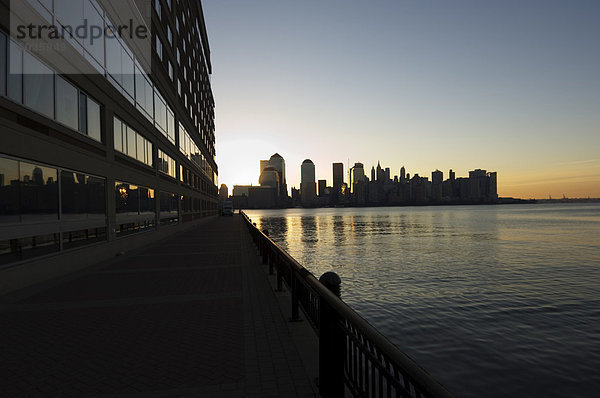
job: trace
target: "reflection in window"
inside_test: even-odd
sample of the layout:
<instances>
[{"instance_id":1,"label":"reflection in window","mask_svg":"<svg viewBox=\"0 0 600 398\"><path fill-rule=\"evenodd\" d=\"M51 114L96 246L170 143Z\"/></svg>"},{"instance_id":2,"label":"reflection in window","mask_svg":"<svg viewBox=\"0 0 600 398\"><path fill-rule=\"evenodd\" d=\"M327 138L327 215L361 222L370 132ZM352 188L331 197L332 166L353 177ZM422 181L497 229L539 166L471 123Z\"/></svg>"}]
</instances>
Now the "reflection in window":
<instances>
[{"instance_id":1,"label":"reflection in window","mask_svg":"<svg viewBox=\"0 0 600 398\"><path fill-rule=\"evenodd\" d=\"M165 135L167 135L167 110L165 101L156 89L154 93L155 95L154 106L155 124L161 132Z\"/></svg>"},{"instance_id":2,"label":"reflection in window","mask_svg":"<svg viewBox=\"0 0 600 398\"><path fill-rule=\"evenodd\" d=\"M92 35L87 35L82 41L85 49L100 65L104 65L104 38L92 38ZM89 0L83 0L83 16L90 26L100 27L104 28L104 21L102 16L98 12Z\"/></svg>"},{"instance_id":3,"label":"reflection in window","mask_svg":"<svg viewBox=\"0 0 600 398\"><path fill-rule=\"evenodd\" d=\"M2 59L0 61L0 95L6 95L6 87L7 67L7 63L5 58L7 53L7 36L0 31L0 54L2 55Z\"/></svg>"},{"instance_id":4,"label":"reflection in window","mask_svg":"<svg viewBox=\"0 0 600 398\"><path fill-rule=\"evenodd\" d=\"M51 118L54 118L54 78L53 71L32 55L25 51L23 59L24 81L24 104L29 107Z\"/></svg>"},{"instance_id":5,"label":"reflection in window","mask_svg":"<svg viewBox=\"0 0 600 398\"><path fill-rule=\"evenodd\" d=\"M150 166L153 164L152 147L152 143L119 119L115 117L114 120L114 134L115 140L114 144L116 149L121 152Z\"/></svg>"},{"instance_id":6,"label":"reflection in window","mask_svg":"<svg viewBox=\"0 0 600 398\"><path fill-rule=\"evenodd\" d=\"M116 207L115 209L117 214L124 214L135 215L139 214L139 195L138 186L129 184L128 183L116 182L115 185L116 203Z\"/></svg>"},{"instance_id":7,"label":"reflection in window","mask_svg":"<svg viewBox=\"0 0 600 398\"><path fill-rule=\"evenodd\" d=\"M116 150L121 152L126 153L126 145L124 148L123 137L123 124L118 118L114 118L114 146Z\"/></svg>"},{"instance_id":8,"label":"reflection in window","mask_svg":"<svg viewBox=\"0 0 600 398\"><path fill-rule=\"evenodd\" d=\"M134 62L132 56L123 48L122 59L122 85L126 93L133 100L135 93L135 81L134 74L135 76Z\"/></svg>"},{"instance_id":9,"label":"reflection in window","mask_svg":"<svg viewBox=\"0 0 600 398\"><path fill-rule=\"evenodd\" d=\"M178 222L178 196L174 194L165 192L160 192L160 220L161 224L167 223Z\"/></svg>"},{"instance_id":10,"label":"reflection in window","mask_svg":"<svg viewBox=\"0 0 600 398\"><path fill-rule=\"evenodd\" d=\"M175 118L174 113L168 105L167 106L167 136L170 141L174 144L175 142Z\"/></svg>"},{"instance_id":11,"label":"reflection in window","mask_svg":"<svg viewBox=\"0 0 600 398\"><path fill-rule=\"evenodd\" d=\"M0 223L5 222L20 222L19 211L19 168L18 161L0 157Z\"/></svg>"},{"instance_id":12,"label":"reflection in window","mask_svg":"<svg viewBox=\"0 0 600 398\"><path fill-rule=\"evenodd\" d=\"M176 164L175 160L159 149L158 152L158 170L176 179Z\"/></svg>"},{"instance_id":13,"label":"reflection in window","mask_svg":"<svg viewBox=\"0 0 600 398\"><path fill-rule=\"evenodd\" d=\"M23 102L23 94L22 90L23 76L22 74L23 70L23 50L11 40L9 42L9 55L7 86L8 96L15 101L21 103Z\"/></svg>"},{"instance_id":14,"label":"reflection in window","mask_svg":"<svg viewBox=\"0 0 600 398\"><path fill-rule=\"evenodd\" d=\"M56 75L56 120L75 130L78 129L78 89L60 76Z\"/></svg>"},{"instance_id":15,"label":"reflection in window","mask_svg":"<svg viewBox=\"0 0 600 398\"><path fill-rule=\"evenodd\" d=\"M137 149L137 157L136 155L137 160L141 162L145 162L146 156L146 151L145 140L141 135L137 134L136 133Z\"/></svg>"},{"instance_id":16,"label":"reflection in window","mask_svg":"<svg viewBox=\"0 0 600 398\"><path fill-rule=\"evenodd\" d=\"M57 169L21 162L20 163L20 179L21 211L23 219L39 220L45 218L52 220L58 218L58 194L57 173Z\"/></svg>"},{"instance_id":17,"label":"reflection in window","mask_svg":"<svg viewBox=\"0 0 600 398\"><path fill-rule=\"evenodd\" d=\"M140 207L140 213L155 213L156 211L155 198L155 194L153 189L143 187L139 187Z\"/></svg>"},{"instance_id":18,"label":"reflection in window","mask_svg":"<svg viewBox=\"0 0 600 398\"><path fill-rule=\"evenodd\" d=\"M127 155L133 158L137 158L136 141L137 143L137 132L127 125L125 125L124 131L125 131L127 142Z\"/></svg>"},{"instance_id":19,"label":"reflection in window","mask_svg":"<svg viewBox=\"0 0 600 398\"><path fill-rule=\"evenodd\" d=\"M87 97L87 135L91 138L101 142L101 122L100 105L91 99L92 98Z\"/></svg>"},{"instance_id":20,"label":"reflection in window","mask_svg":"<svg viewBox=\"0 0 600 398\"><path fill-rule=\"evenodd\" d=\"M61 184L62 214L64 219L83 218L93 218L104 219L106 215L105 188L105 179L63 170L61 173Z\"/></svg>"},{"instance_id":21,"label":"reflection in window","mask_svg":"<svg viewBox=\"0 0 600 398\"><path fill-rule=\"evenodd\" d=\"M128 183L120 182L116 182L115 186L116 204L116 210L117 214L116 221L117 225L116 232L117 236L121 236L133 233L147 230L154 227L156 222L155 191L149 188L137 186Z\"/></svg>"},{"instance_id":22,"label":"reflection in window","mask_svg":"<svg viewBox=\"0 0 600 398\"><path fill-rule=\"evenodd\" d=\"M84 14L83 5L84 2L80 0L76 1L70 0L54 0L54 11L56 16L60 22L63 26L68 25L72 27L83 25Z\"/></svg>"},{"instance_id":23,"label":"reflection in window","mask_svg":"<svg viewBox=\"0 0 600 398\"><path fill-rule=\"evenodd\" d=\"M87 101L88 97L84 93L80 93L79 96L79 131L86 135L87 135L88 131L87 108Z\"/></svg>"},{"instance_id":24,"label":"reflection in window","mask_svg":"<svg viewBox=\"0 0 600 398\"><path fill-rule=\"evenodd\" d=\"M135 95L137 104L139 108L141 108L150 119L153 119L153 93L152 86L150 82L139 66L136 66L135 83Z\"/></svg>"}]
</instances>

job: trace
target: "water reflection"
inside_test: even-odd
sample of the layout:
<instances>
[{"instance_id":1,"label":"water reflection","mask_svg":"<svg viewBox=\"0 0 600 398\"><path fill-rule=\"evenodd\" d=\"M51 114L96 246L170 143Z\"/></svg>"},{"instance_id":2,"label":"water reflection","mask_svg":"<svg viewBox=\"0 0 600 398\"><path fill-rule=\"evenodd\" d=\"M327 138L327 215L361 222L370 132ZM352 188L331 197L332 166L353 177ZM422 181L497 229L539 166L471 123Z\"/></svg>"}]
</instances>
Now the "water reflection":
<instances>
[{"instance_id":1,"label":"water reflection","mask_svg":"<svg viewBox=\"0 0 600 398\"><path fill-rule=\"evenodd\" d=\"M460 397L538 396L589 396L600 388L600 376L594 369L600 367L600 299L600 205L578 205L494 206L409 208L289 210L272 212L252 211L248 214L261 216L261 222L268 223L274 239L317 276L332 269L342 277L343 299Z\"/></svg>"}]
</instances>

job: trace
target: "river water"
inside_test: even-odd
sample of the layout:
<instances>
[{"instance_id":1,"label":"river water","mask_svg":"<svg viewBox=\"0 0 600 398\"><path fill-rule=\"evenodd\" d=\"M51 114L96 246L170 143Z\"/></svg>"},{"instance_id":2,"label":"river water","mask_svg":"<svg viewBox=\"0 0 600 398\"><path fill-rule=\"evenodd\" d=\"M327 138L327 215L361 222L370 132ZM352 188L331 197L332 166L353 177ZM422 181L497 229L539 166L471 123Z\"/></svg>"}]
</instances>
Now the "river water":
<instances>
[{"instance_id":1,"label":"river water","mask_svg":"<svg viewBox=\"0 0 600 398\"><path fill-rule=\"evenodd\" d=\"M248 214L261 229L268 229L272 238L317 277L331 269L342 278L342 298L402 350L410 356L458 397L583 397L600 396L600 234L600 204L550 204L465 206L321 209L247 210Z\"/></svg>"}]
</instances>

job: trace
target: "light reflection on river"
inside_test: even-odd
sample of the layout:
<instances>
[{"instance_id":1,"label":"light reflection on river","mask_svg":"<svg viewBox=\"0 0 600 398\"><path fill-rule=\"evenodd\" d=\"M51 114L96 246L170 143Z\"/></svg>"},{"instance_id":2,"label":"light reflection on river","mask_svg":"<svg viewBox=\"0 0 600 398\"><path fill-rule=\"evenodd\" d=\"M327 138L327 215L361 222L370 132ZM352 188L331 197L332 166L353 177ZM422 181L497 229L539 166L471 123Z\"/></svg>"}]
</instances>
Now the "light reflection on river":
<instances>
[{"instance_id":1,"label":"light reflection on river","mask_svg":"<svg viewBox=\"0 0 600 398\"><path fill-rule=\"evenodd\" d=\"M600 204L541 204L531 205L325 209L251 210L246 212L261 229L268 229L272 238L317 277L331 269L342 277L342 298L375 326L402 350L412 357L459 397L557 396L583 397L596 395L600 389L600 297Z\"/></svg>"}]
</instances>

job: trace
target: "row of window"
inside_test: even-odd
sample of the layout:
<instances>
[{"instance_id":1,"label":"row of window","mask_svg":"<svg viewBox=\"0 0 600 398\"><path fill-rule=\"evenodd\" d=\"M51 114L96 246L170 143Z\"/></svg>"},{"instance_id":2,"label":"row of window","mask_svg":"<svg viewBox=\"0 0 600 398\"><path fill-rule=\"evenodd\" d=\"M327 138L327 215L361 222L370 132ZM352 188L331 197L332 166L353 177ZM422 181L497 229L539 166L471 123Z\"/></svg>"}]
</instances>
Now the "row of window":
<instances>
[{"instance_id":1,"label":"row of window","mask_svg":"<svg viewBox=\"0 0 600 398\"><path fill-rule=\"evenodd\" d=\"M124 122L118 118L114 116L114 145L116 150L129 156L149 166L153 167L153 147L152 143Z\"/></svg>"},{"instance_id":2,"label":"row of window","mask_svg":"<svg viewBox=\"0 0 600 398\"><path fill-rule=\"evenodd\" d=\"M212 110L214 103L208 82L208 67L202 52L202 42L198 19L194 26L190 26L185 32L180 31L180 16L183 20L185 25L185 15L193 5L187 4L179 11L172 14L175 19L180 46L174 45L173 34L168 16L162 17L160 0L155 0L155 8L158 19L163 27L170 48L167 52L158 30L153 38L154 48L160 60L165 64L171 80L177 83L177 92L190 116L193 123L200 133L200 137L211 155L214 156L214 125L212 121L214 114ZM178 77L174 75L170 51L174 52L176 62L180 72ZM182 63L182 51L188 62Z\"/></svg>"},{"instance_id":3,"label":"row of window","mask_svg":"<svg viewBox=\"0 0 600 398\"><path fill-rule=\"evenodd\" d=\"M101 241L107 241L106 179L80 172L56 168L0 156L0 264L5 264ZM124 182L116 182L114 187L117 236L147 230L155 227L157 222L164 224L180 222L179 202L181 202L181 213L186 215L182 222L215 213L216 204L202 199L178 195L168 192L157 192L153 189ZM25 237L15 235L15 224L27 224L38 225L42 222L51 228L46 233Z\"/></svg>"},{"instance_id":4,"label":"row of window","mask_svg":"<svg viewBox=\"0 0 600 398\"><path fill-rule=\"evenodd\" d=\"M0 94L28 107L37 112L87 136L101 142L101 114L100 105L86 94L40 61L29 52L23 49L13 41L8 39L5 34L0 32Z\"/></svg>"},{"instance_id":5,"label":"row of window","mask_svg":"<svg viewBox=\"0 0 600 398\"><path fill-rule=\"evenodd\" d=\"M191 137L188 133L186 129L180 123L179 128L179 146L180 152L200 169L204 172L205 175L211 179L213 178L212 173L212 169L209 164L207 160L200 151L198 147Z\"/></svg>"},{"instance_id":6,"label":"row of window","mask_svg":"<svg viewBox=\"0 0 600 398\"><path fill-rule=\"evenodd\" d=\"M104 219L106 211L105 196L105 179L67 170L62 170L22 161L0 157L0 223L14 223L40 221L87 219Z\"/></svg>"},{"instance_id":7,"label":"row of window","mask_svg":"<svg viewBox=\"0 0 600 398\"><path fill-rule=\"evenodd\" d=\"M4 157L0 157L0 224L62 220L64 221L88 219L104 221L106 217L106 179L70 170L60 169ZM115 182L115 210L118 215L131 215L154 214L156 210L154 189L123 182ZM174 212L177 208L178 194L160 192L160 211Z\"/></svg>"},{"instance_id":8,"label":"row of window","mask_svg":"<svg viewBox=\"0 0 600 398\"><path fill-rule=\"evenodd\" d=\"M158 170L176 179L176 164L175 160L159 149L158 152Z\"/></svg>"},{"instance_id":9,"label":"row of window","mask_svg":"<svg viewBox=\"0 0 600 398\"><path fill-rule=\"evenodd\" d=\"M69 37L69 42L76 48L80 48L83 56L95 65L99 72L103 74L154 124L160 132L168 138L171 142L175 143L175 114L138 63L133 53L120 38L97 38L88 43L86 39L81 39L74 37ZM71 5L72 0L28 0L48 22L72 26L80 26L87 19L89 24L106 27L112 24L104 11L95 0L86 0L78 1ZM47 95L37 96L37 93L48 93L48 89L51 83L48 78L40 77L26 78L30 82L38 80L40 84L27 84L27 88L33 91L20 94L16 92L13 99L26 105L47 116L52 117L51 110L53 100ZM100 137L100 126L90 122L85 114L78 118L84 123L91 124L93 128L80 127L80 131L93 137ZM74 126L74 118L71 114L65 118L70 126ZM30 65L39 70L45 69L43 65ZM16 82L11 85L9 81L9 87L18 86ZM25 96L25 101L17 99L21 96ZM85 105L82 98L80 108ZM73 90L68 90L71 95Z\"/></svg>"}]
</instances>

